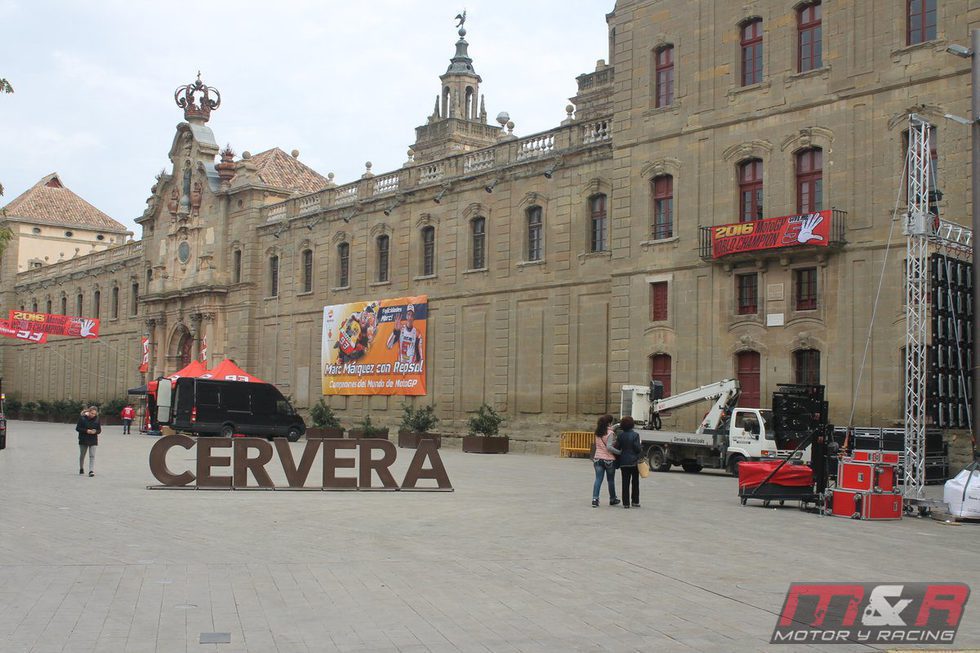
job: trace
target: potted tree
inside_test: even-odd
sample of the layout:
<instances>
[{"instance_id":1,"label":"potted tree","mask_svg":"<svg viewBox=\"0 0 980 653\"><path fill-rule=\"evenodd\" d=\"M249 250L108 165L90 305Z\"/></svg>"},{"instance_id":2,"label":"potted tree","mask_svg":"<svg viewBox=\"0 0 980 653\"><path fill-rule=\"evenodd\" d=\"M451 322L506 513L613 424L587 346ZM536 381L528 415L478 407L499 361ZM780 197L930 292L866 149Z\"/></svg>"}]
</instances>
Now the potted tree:
<instances>
[{"instance_id":1,"label":"potted tree","mask_svg":"<svg viewBox=\"0 0 980 653\"><path fill-rule=\"evenodd\" d=\"M434 441L436 448L441 447L441 436L428 433L438 423L439 419L435 414L435 405L429 405L417 408L410 404L404 404L402 421L398 436L398 447L416 449L421 439L429 439Z\"/></svg>"},{"instance_id":2,"label":"potted tree","mask_svg":"<svg viewBox=\"0 0 980 653\"><path fill-rule=\"evenodd\" d=\"M463 437L462 448L464 452L479 453L507 453L509 449L509 439L506 435L498 436L499 428L504 419L490 405L482 404L476 414L468 420L469 435Z\"/></svg>"},{"instance_id":3,"label":"potted tree","mask_svg":"<svg viewBox=\"0 0 980 653\"><path fill-rule=\"evenodd\" d=\"M369 414L356 427L349 430L349 437L356 439L389 439L389 429L385 428L381 428L374 425Z\"/></svg>"},{"instance_id":4,"label":"potted tree","mask_svg":"<svg viewBox=\"0 0 980 653\"><path fill-rule=\"evenodd\" d=\"M338 419L329 405L321 398L310 410L310 414L313 425L307 429L306 434L307 439L339 439L344 437L344 431Z\"/></svg>"}]
</instances>

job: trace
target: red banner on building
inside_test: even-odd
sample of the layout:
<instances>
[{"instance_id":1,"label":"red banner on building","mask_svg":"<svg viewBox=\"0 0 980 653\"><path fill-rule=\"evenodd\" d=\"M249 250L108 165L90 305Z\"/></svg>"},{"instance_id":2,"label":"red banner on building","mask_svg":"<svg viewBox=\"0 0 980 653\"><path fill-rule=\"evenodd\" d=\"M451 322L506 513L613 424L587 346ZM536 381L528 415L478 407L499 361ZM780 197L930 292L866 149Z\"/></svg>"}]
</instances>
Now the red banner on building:
<instances>
[{"instance_id":1,"label":"red banner on building","mask_svg":"<svg viewBox=\"0 0 980 653\"><path fill-rule=\"evenodd\" d=\"M47 343L47 334L43 333L15 329L11 327L9 320L0 320L0 336L11 338L24 340L37 343Z\"/></svg>"},{"instance_id":2,"label":"red banner on building","mask_svg":"<svg viewBox=\"0 0 980 653\"><path fill-rule=\"evenodd\" d=\"M99 319L11 310L9 314L9 324L12 329L54 335L81 338L99 338Z\"/></svg>"},{"instance_id":3,"label":"red banner on building","mask_svg":"<svg viewBox=\"0 0 980 653\"><path fill-rule=\"evenodd\" d=\"M141 348L142 352L141 363L139 367L139 372L143 374L147 373L149 368L149 337L142 337L141 342Z\"/></svg>"},{"instance_id":4,"label":"red banner on building","mask_svg":"<svg viewBox=\"0 0 980 653\"><path fill-rule=\"evenodd\" d=\"M832 210L806 214L771 218L747 222L711 227L712 258L716 259L730 254L758 250L803 246L828 246L830 241Z\"/></svg>"}]
</instances>

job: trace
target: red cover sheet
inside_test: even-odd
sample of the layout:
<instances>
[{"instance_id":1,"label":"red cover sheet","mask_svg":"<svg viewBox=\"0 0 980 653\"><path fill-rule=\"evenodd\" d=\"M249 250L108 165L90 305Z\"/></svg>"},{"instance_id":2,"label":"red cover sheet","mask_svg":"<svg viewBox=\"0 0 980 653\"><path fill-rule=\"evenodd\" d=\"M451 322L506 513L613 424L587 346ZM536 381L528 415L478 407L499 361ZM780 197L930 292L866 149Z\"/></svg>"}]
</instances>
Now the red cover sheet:
<instances>
[{"instance_id":1,"label":"red cover sheet","mask_svg":"<svg viewBox=\"0 0 980 653\"><path fill-rule=\"evenodd\" d=\"M780 465L781 461L747 461L739 464L739 488L751 488L761 485L769 475ZM810 466L804 465L796 465L786 463L769 481L768 485L777 485L789 487L804 487L813 485L813 472Z\"/></svg>"}]
</instances>

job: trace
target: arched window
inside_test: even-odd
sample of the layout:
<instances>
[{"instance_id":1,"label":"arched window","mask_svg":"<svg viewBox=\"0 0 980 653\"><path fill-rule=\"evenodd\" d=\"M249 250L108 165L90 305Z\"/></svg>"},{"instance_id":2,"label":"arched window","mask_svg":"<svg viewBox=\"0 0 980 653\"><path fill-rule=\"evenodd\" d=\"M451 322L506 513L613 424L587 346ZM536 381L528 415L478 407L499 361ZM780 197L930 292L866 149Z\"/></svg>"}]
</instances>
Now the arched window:
<instances>
[{"instance_id":1,"label":"arched window","mask_svg":"<svg viewBox=\"0 0 980 653\"><path fill-rule=\"evenodd\" d=\"M118 286L113 286L111 290L111 319L118 319L119 309L119 290Z\"/></svg>"},{"instance_id":2,"label":"arched window","mask_svg":"<svg viewBox=\"0 0 980 653\"><path fill-rule=\"evenodd\" d=\"M278 297L279 293L279 258L276 254L269 258L269 297Z\"/></svg>"},{"instance_id":3,"label":"arched window","mask_svg":"<svg viewBox=\"0 0 980 653\"><path fill-rule=\"evenodd\" d=\"M486 219L483 217L477 217L472 220L470 224L471 234L471 270L481 270L486 268Z\"/></svg>"},{"instance_id":4,"label":"arched window","mask_svg":"<svg viewBox=\"0 0 980 653\"><path fill-rule=\"evenodd\" d=\"M739 213L741 222L746 222L763 219L763 163L761 159L750 159L739 164L738 169L739 191Z\"/></svg>"},{"instance_id":5,"label":"arched window","mask_svg":"<svg viewBox=\"0 0 980 653\"><path fill-rule=\"evenodd\" d=\"M604 194L597 194L589 198L590 226L590 252L601 252L607 250L607 196Z\"/></svg>"},{"instance_id":6,"label":"arched window","mask_svg":"<svg viewBox=\"0 0 980 653\"><path fill-rule=\"evenodd\" d=\"M36 298L32 299L32 307L31 311L36 313L38 310L38 302Z\"/></svg>"},{"instance_id":7,"label":"arched window","mask_svg":"<svg viewBox=\"0 0 980 653\"><path fill-rule=\"evenodd\" d=\"M93 313L92 317L97 319L101 317L100 313L101 309L101 290L95 290L93 297Z\"/></svg>"},{"instance_id":8,"label":"arched window","mask_svg":"<svg viewBox=\"0 0 980 653\"><path fill-rule=\"evenodd\" d=\"M130 316L135 316L138 314L139 296L139 283L135 281L131 282L130 307Z\"/></svg>"},{"instance_id":9,"label":"arched window","mask_svg":"<svg viewBox=\"0 0 980 653\"><path fill-rule=\"evenodd\" d=\"M822 34L821 1L817 0L798 9L798 72L805 72L822 67Z\"/></svg>"},{"instance_id":10,"label":"arched window","mask_svg":"<svg viewBox=\"0 0 980 653\"><path fill-rule=\"evenodd\" d=\"M46 303L46 311L44 311L48 314L52 314L53 305L52 304L52 300L47 298Z\"/></svg>"},{"instance_id":11,"label":"arched window","mask_svg":"<svg viewBox=\"0 0 980 653\"><path fill-rule=\"evenodd\" d=\"M377 264L377 274L376 278L377 282L387 282L389 279L389 267L390 239L388 235L379 235L376 240Z\"/></svg>"},{"instance_id":12,"label":"arched window","mask_svg":"<svg viewBox=\"0 0 980 653\"><path fill-rule=\"evenodd\" d=\"M653 196L653 213L652 236L653 240L673 237L673 221L674 213L673 190L673 179L671 175L660 175L652 180L651 184Z\"/></svg>"},{"instance_id":13,"label":"arched window","mask_svg":"<svg viewBox=\"0 0 980 653\"><path fill-rule=\"evenodd\" d=\"M912 45L936 39L937 35L937 0L907 0L906 12L907 18L907 44Z\"/></svg>"},{"instance_id":14,"label":"arched window","mask_svg":"<svg viewBox=\"0 0 980 653\"><path fill-rule=\"evenodd\" d=\"M338 257L338 280L337 278L338 287L345 288L350 286L350 244L345 242L339 244L337 249Z\"/></svg>"},{"instance_id":15,"label":"arched window","mask_svg":"<svg viewBox=\"0 0 980 653\"><path fill-rule=\"evenodd\" d=\"M761 83L763 74L763 23L761 18L754 18L742 24L740 32L741 60L741 85L746 86Z\"/></svg>"},{"instance_id":16,"label":"arched window","mask_svg":"<svg viewBox=\"0 0 980 653\"><path fill-rule=\"evenodd\" d=\"M810 148L796 154L797 210L799 214L821 211L823 207L822 196L822 150L818 148Z\"/></svg>"},{"instance_id":17,"label":"arched window","mask_svg":"<svg viewBox=\"0 0 980 653\"><path fill-rule=\"evenodd\" d=\"M79 293L76 297L76 316L83 316L83 309L84 303L83 294Z\"/></svg>"},{"instance_id":18,"label":"arched window","mask_svg":"<svg viewBox=\"0 0 980 653\"><path fill-rule=\"evenodd\" d=\"M232 282L236 284L242 282L242 250L238 249L234 249L232 257Z\"/></svg>"},{"instance_id":19,"label":"arched window","mask_svg":"<svg viewBox=\"0 0 980 653\"><path fill-rule=\"evenodd\" d=\"M811 384L815 385L820 383L820 351L815 349L802 349L794 352L794 371L795 383L800 384Z\"/></svg>"},{"instance_id":20,"label":"arched window","mask_svg":"<svg viewBox=\"0 0 980 653\"><path fill-rule=\"evenodd\" d=\"M435 228L432 226L426 226L421 230L422 248L422 276L431 276L435 274Z\"/></svg>"},{"instance_id":21,"label":"arched window","mask_svg":"<svg viewBox=\"0 0 980 653\"><path fill-rule=\"evenodd\" d=\"M301 273L302 289L302 293L310 293L313 289L313 251L310 249L306 249L302 251L301 259L302 269Z\"/></svg>"},{"instance_id":22,"label":"arched window","mask_svg":"<svg viewBox=\"0 0 980 653\"><path fill-rule=\"evenodd\" d=\"M476 110L474 104L475 101L473 87L467 87L465 91L465 113L464 118L468 120L472 120L476 119Z\"/></svg>"},{"instance_id":23,"label":"arched window","mask_svg":"<svg viewBox=\"0 0 980 653\"><path fill-rule=\"evenodd\" d=\"M60 303L60 315L67 315L67 296L62 293Z\"/></svg>"},{"instance_id":24,"label":"arched window","mask_svg":"<svg viewBox=\"0 0 980 653\"><path fill-rule=\"evenodd\" d=\"M736 373L741 389L741 394L738 405L742 407L756 408L760 407L761 387L761 358L759 353L754 351L744 351L736 354Z\"/></svg>"},{"instance_id":25,"label":"arched window","mask_svg":"<svg viewBox=\"0 0 980 653\"><path fill-rule=\"evenodd\" d=\"M146 283L149 287L149 285L152 280L152 269L147 269L145 273Z\"/></svg>"},{"instance_id":26,"label":"arched window","mask_svg":"<svg viewBox=\"0 0 980 653\"><path fill-rule=\"evenodd\" d=\"M442 117L446 118L450 117L451 105L451 91L448 86L443 88L442 103Z\"/></svg>"},{"instance_id":27,"label":"arched window","mask_svg":"<svg viewBox=\"0 0 980 653\"><path fill-rule=\"evenodd\" d=\"M650 377L651 381L658 381L663 384L664 392L664 397L671 396L672 357L667 354L657 354L649 357L650 365Z\"/></svg>"},{"instance_id":28,"label":"arched window","mask_svg":"<svg viewBox=\"0 0 980 653\"><path fill-rule=\"evenodd\" d=\"M543 212L541 206L531 206L526 210L527 230L527 244L526 261L541 261L543 258Z\"/></svg>"},{"instance_id":29,"label":"arched window","mask_svg":"<svg viewBox=\"0 0 980 653\"><path fill-rule=\"evenodd\" d=\"M655 69L656 79L655 83L656 101L655 107L664 107L671 106L674 101L674 60L673 51L674 47L671 45L667 45L658 49L655 54Z\"/></svg>"}]
</instances>

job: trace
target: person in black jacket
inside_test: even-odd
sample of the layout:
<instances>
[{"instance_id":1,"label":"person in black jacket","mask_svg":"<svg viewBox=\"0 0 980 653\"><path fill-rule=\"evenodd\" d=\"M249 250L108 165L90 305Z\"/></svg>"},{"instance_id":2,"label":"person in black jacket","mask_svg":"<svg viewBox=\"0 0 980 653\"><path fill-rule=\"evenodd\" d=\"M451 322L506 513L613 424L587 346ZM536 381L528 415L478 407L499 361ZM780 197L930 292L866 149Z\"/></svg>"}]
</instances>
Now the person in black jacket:
<instances>
[{"instance_id":1,"label":"person in black jacket","mask_svg":"<svg viewBox=\"0 0 980 653\"><path fill-rule=\"evenodd\" d=\"M626 416L621 418L620 423L621 430L618 435L618 447L621 452L618 459L622 477L622 484L621 495L624 508L640 507L639 498L639 481L638 464L641 452L641 444L639 435L634 429L635 423L632 417Z\"/></svg>"},{"instance_id":2,"label":"person in black jacket","mask_svg":"<svg viewBox=\"0 0 980 653\"><path fill-rule=\"evenodd\" d=\"M90 406L81 413L81 415L76 426L80 451L79 464L79 474L84 474L84 459L87 451L89 458L89 476L94 477L94 469L95 449L98 444L98 436L101 431L101 425L99 421L97 407Z\"/></svg>"}]
</instances>

